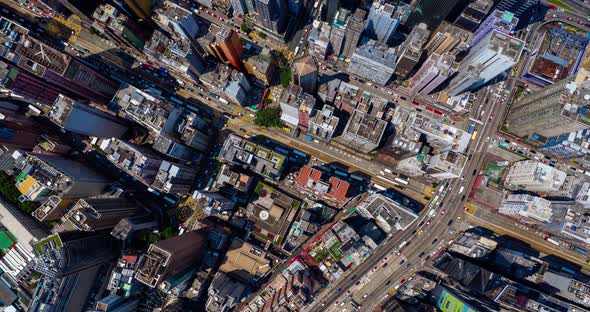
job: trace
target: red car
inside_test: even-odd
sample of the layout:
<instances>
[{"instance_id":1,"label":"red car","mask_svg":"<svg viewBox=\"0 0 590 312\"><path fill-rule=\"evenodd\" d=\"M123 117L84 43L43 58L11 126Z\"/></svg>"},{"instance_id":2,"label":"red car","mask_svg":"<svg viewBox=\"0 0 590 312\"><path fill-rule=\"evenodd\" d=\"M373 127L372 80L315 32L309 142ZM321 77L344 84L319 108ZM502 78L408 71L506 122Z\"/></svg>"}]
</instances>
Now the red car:
<instances>
[{"instance_id":1,"label":"red car","mask_svg":"<svg viewBox=\"0 0 590 312\"><path fill-rule=\"evenodd\" d=\"M430 111L434 111L434 109L432 107L428 106L426 106L426 110Z\"/></svg>"},{"instance_id":2,"label":"red car","mask_svg":"<svg viewBox=\"0 0 590 312\"><path fill-rule=\"evenodd\" d=\"M401 285L407 280L404 279L402 279L399 284Z\"/></svg>"},{"instance_id":3,"label":"red car","mask_svg":"<svg viewBox=\"0 0 590 312\"><path fill-rule=\"evenodd\" d=\"M417 106L420 106L420 103L418 101L414 100L413 99L412 104L413 104Z\"/></svg>"},{"instance_id":4,"label":"red car","mask_svg":"<svg viewBox=\"0 0 590 312\"><path fill-rule=\"evenodd\" d=\"M426 225L429 225L431 223L431 219L429 219L426 223Z\"/></svg>"}]
</instances>

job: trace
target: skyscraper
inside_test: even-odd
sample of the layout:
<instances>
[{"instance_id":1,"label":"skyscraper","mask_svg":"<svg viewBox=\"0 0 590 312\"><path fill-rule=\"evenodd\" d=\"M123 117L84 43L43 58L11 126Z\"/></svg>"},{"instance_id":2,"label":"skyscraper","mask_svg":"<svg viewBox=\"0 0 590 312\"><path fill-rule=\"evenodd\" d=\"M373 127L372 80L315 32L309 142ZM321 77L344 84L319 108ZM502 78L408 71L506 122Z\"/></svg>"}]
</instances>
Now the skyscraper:
<instances>
[{"instance_id":1,"label":"skyscraper","mask_svg":"<svg viewBox=\"0 0 590 312\"><path fill-rule=\"evenodd\" d=\"M548 7L544 5L542 1L536 0L500 0L496 7L497 10L508 11L513 13L518 19L515 29L521 29L533 22L542 19L546 12Z\"/></svg>"},{"instance_id":2,"label":"skyscraper","mask_svg":"<svg viewBox=\"0 0 590 312\"><path fill-rule=\"evenodd\" d=\"M111 236L103 233L85 232L64 232L62 233L54 234L34 244L34 250L38 258L35 266L35 270L46 276L57 278L64 277L114 260L119 256L120 250L119 242Z\"/></svg>"},{"instance_id":3,"label":"skyscraper","mask_svg":"<svg viewBox=\"0 0 590 312\"><path fill-rule=\"evenodd\" d=\"M119 138L127 131L128 127L122 119L85 104L79 102L60 94L52 106L48 116L52 121L62 128L69 131L87 136L91 136L103 138L110 138L115 137Z\"/></svg>"},{"instance_id":4,"label":"skyscraper","mask_svg":"<svg viewBox=\"0 0 590 312\"><path fill-rule=\"evenodd\" d=\"M340 6L340 1L338 0L326 0L324 9L325 11L325 15L326 19L323 21L330 23L332 23Z\"/></svg>"},{"instance_id":5,"label":"skyscraper","mask_svg":"<svg viewBox=\"0 0 590 312\"><path fill-rule=\"evenodd\" d=\"M405 25L410 29L420 23L427 23L428 29L433 30L443 21L460 0L447 0L443 1L437 0L418 0L416 5Z\"/></svg>"},{"instance_id":6,"label":"skyscraper","mask_svg":"<svg viewBox=\"0 0 590 312\"><path fill-rule=\"evenodd\" d=\"M489 12L494 4L494 0L475 0L468 5L457 18L454 23L456 25L462 28L470 31L474 31L479 25Z\"/></svg>"},{"instance_id":7,"label":"skyscraper","mask_svg":"<svg viewBox=\"0 0 590 312\"><path fill-rule=\"evenodd\" d=\"M406 39L401 50L395 69L395 73L398 78L405 78L413 69L420 60L423 51L423 47L429 37L430 33L427 28L426 24L422 23L415 27L414 27Z\"/></svg>"},{"instance_id":8,"label":"skyscraper","mask_svg":"<svg viewBox=\"0 0 590 312\"><path fill-rule=\"evenodd\" d=\"M481 24L474 33L471 45L474 46L480 41L487 35L494 30L508 35L513 32L518 22L518 18L514 14L509 11L494 10Z\"/></svg>"},{"instance_id":9,"label":"skyscraper","mask_svg":"<svg viewBox=\"0 0 590 312\"><path fill-rule=\"evenodd\" d=\"M573 79L566 79L561 81L520 98L512 104L511 110L506 119L506 125L510 132L520 137L537 134L546 137L552 137L588 128L590 125L586 116L589 112L584 108L590 104L590 89L583 84L576 84Z\"/></svg>"},{"instance_id":10,"label":"skyscraper","mask_svg":"<svg viewBox=\"0 0 590 312\"><path fill-rule=\"evenodd\" d=\"M447 79L454 71L453 67L454 65L455 57L449 53L442 54L444 55L433 54L428 58L416 73L410 80L410 89L412 94L416 94L424 96L430 94L433 90Z\"/></svg>"},{"instance_id":11,"label":"skyscraper","mask_svg":"<svg viewBox=\"0 0 590 312\"><path fill-rule=\"evenodd\" d=\"M19 164L21 171L16 180L16 187L22 193L20 200L37 201L41 201L47 198L51 195L57 195L63 198L78 198L96 196L100 194L109 183L109 179L100 174L82 163L61 157L37 154L29 154L23 162Z\"/></svg>"},{"instance_id":12,"label":"skyscraper","mask_svg":"<svg viewBox=\"0 0 590 312\"><path fill-rule=\"evenodd\" d=\"M351 61L348 67L349 72L352 72L359 76L384 86L391 78L395 70L397 57L395 54L395 50L382 43L370 39L367 43L357 48L352 56Z\"/></svg>"},{"instance_id":13,"label":"skyscraper","mask_svg":"<svg viewBox=\"0 0 590 312\"><path fill-rule=\"evenodd\" d=\"M395 16L395 6L387 3L383 4L379 2L373 2L373 4L368 15L366 26L366 35L373 39L377 40L388 45L399 24L399 20Z\"/></svg>"},{"instance_id":14,"label":"skyscraper","mask_svg":"<svg viewBox=\"0 0 590 312\"><path fill-rule=\"evenodd\" d=\"M219 46L220 49L228 63L232 65L236 69L241 69L242 65L241 56L243 51L243 47L239 37L236 32L230 29L222 28L216 35L216 39L215 44Z\"/></svg>"},{"instance_id":15,"label":"skyscraper","mask_svg":"<svg viewBox=\"0 0 590 312\"><path fill-rule=\"evenodd\" d=\"M427 55L436 54L442 55L443 54L449 52L456 56L460 52L466 51L470 47L472 40L472 33L466 30L451 24L445 21L443 21L434 33L424 48L426 51Z\"/></svg>"},{"instance_id":16,"label":"skyscraper","mask_svg":"<svg viewBox=\"0 0 590 312\"><path fill-rule=\"evenodd\" d=\"M315 94L317 88L318 72L319 68L313 56L309 55L306 55L293 60L292 65L292 79L294 83L302 88L304 92L311 94Z\"/></svg>"},{"instance_id":17,"label":"skyscraper","mask_svg":"<svg viewBox=\"0 0 590 312\"><path fill-rule=\"evenodd\" d=\"M459 76L454 78L449 88L449 94L453 96L478 87L488 82L510 68L517 63L524 48L525 43L521 40L498 31L494 30L472 47L469 53L462 63L458 70ZM459 78L469 72L474 73L472 70L479 71L477 81L466 86L464 81Z\"/></svg>"},{"instance_id":18,"label":"skyscraper","mask_svg":"<svg viewBox=\"0 0 590 312\"><path fill-rule=\"evenodd\" d=\"M287 18L287 8L284 0L256 0L255 8L257 15L257 21L259 25L274 33L283 33Z\"/></svg>"},{"instance_id":19,"label":"skyscraper","mask_svg":"<svg viewBox=\"0 0 590 312\"><path fill-rule=\"evenodd\" d=\"M168 278L184 271L193 266L197 265L203 250L203 238L201 234L191 231L150 245L148 250L140 259L137 266L137 272L135 278L142 283L152 288L159 287L161 283L167 283Z\"/></svg>"},{"instance_id":20,"label":"skyscraper","mask_svg":"<svg viewBox=\"0 0 590 312\"><path fill-rule=\"evenodd\" d=\"M342 53L346 58L350 58L354 52L359 42L362 33L365 27L365 19L367 12L362 9L357 9L353 14L346 25Z\"/></svg>"}]
</instances>

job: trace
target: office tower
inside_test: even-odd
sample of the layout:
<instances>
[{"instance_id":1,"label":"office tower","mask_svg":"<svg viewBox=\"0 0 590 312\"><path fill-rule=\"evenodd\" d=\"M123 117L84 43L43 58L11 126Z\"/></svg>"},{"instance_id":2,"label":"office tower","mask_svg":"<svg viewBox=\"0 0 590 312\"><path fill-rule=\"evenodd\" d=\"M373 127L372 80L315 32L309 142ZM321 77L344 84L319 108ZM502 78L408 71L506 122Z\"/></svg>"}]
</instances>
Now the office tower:
<instances>
[{"instance_id":1,"label":"office tower","mask_svg":"<svg viewBox=\"0 0 590 312\"><path fill-rule=\"evenodd\" d=\"M325 0L325 5L324 9L326 14L325 15L326 17L324 21L330 23L332 23L337 13L340 6L340 0Z\"/></svg>"},{"instance_id":2,"label":"office tower","mask_svg":"<svg viewBox=\"0 0 590 312\"><path fill-rule=\"evenodd\" d=\"M444 20L436 30L431 38L424 47L428 56L434 53L441 55L445 53L451 53L454 55L467 50L471 45L473 35L471 32L451 24L445 21Z\"/></svg>"},{"instance_id":3,"label":"office tower","mask_svg":"<svg viewBox=\"0 0 590 312\"><path fill-rule=\"evenodd\" d=\"M78 200L64 215L65 225L64 227L79 231L99 231L114 228L121 219L138 215L145 215L147 212L137 201L126 198L87 198Z\"/></svg>"},{"instance_id":4,"label":"office tower","mask_svg":"<svg viewBox=\"0 0 590 312\"><path fill-rule=\"evenodd\" d=\"M473 46L469 53L462 63L458 70L459 75L453 79L449 88L448 94L453 96L478 88L512 67L513 65L517 63L524 48L525 44L522 40L509 36L497 31L493 31L481 40L477 45Z\"/></svg>"},{"instance_id":5,"label":"office tower","mask_svg":"<svg viewBox=\"0 0 590 312\"><path fill-rule=\"evenodd\" d=\"M238 304L246 292L247 288L247 285L234 279L227 274L222 272L217 272L214 277L208 290L208 299L205 307L205 311L210 312L225 311L229 311L238 305Z\"/></svg>"},{"instance_id":6,"label":"office tower","mask_svg":"<svg viewBox=\"0 0 590 312\"><path fill-rule=\"evenodd\" d=\"M379 84L384 85L390 80L396 66L396 59L395 50L382 43L370 39L366 44L359 47L355 50L348 67L348 71L357 75L363 78Z\"/></svg>"},{"instance_id":7,"label":"office tower","mask_svg":"<svg viewBox=\"0 0 590 312\"><path fill-rule=\"evenodd\" d=\"M428 29L433 30L443 21L460 0L447 0L443 1L437 0L418 0L415 7L407 21L406 26L411 29L420 23L427 23Z\"/></svg>"},{"instance_id":8,"label":"office tower","mask_svg":"<svg viewBox=\"0 0 590 312\"><path fill-rule=\"evenodd\" d=\"M294 16L296 16L298 15L303 3L303 0L287 0L287 2L289 13L290 13Z\"/></svg>"},{"instance_id":9,"label":"office tower","mask_svg":"<svg viewBox=\"0 0 590 312\"><path fill-rule=\"evenodd\" d=\"M543 88L532 93L521 97L513 103L510 112L507 116L506 125L510 132L520 137L537 134L546 137L553 137L568 133L585 129L589 127L586 106L588 101L584 97L589 97L590 91L585 85L578 85L570 78L561 81Z\"/></svg>"},{"instance_id":10,"label":"office tower","mask_svg":"<svg viewBox=\"0 0 590 312\"><path fill-rule=\"evenodd\" d=\"M428 58L416 73L410 80L410 90L411 94L425 96L429 94L437 87L441 84L456 70L455 57L449 53L442 54L444 55L432 54Z\"/></svg>"},{"instance_id":11,"label":"office tower","mask_svg":"<svg viewBox=\"0 0 590 312\"><path fill-rule=\"evenodd\" d=\"M558 191L565 182L567 176L566 172L560 170L543 163L533 160L524 160L515 163L510 167L503 184L509 189L517 189L540 193L547 192L553 192Z\"/></svg>"},{"instance_id":12,"label":"office tower","mask_svg":"<svg viewBox=\"0 0 590 312\"><path fill-rule=\"evenodd\" d=\"M6 112L7 113L0 113L0 145L5 147L11 150L18 149L29 151L32 151L34 147L40 143L40 136L44 133L41 128L40 124L25 116Z\"/></svg>"},{"instance_id":13,"label":"office tower","mask_svg":"<svg viewBox=\"0 0 590 312\"><path fill-rule=\"evenodd\" d=\"M113 293L101 299L97 302L95 312L128 312L135 311L139 308L140 300L136 298L135 299L123 297Z\"/></svg>"},{"instance_id":14,"label":"office tower","mask_svg":"<svg viewBox=\"0 0 590 312\"><path fill-rule=\"evenodd\" d=\"M395 15L396 7L388 3L382 4L379 2L373 2L367 18L366 29L366 35L373 39L385 44L389 44L399 24L399 19Z\"/></svg>"},{"instance_id":15,"label":"office tower","mask_svg":"<svg viewBox=\"0 0 590 312\"><path fill-rule=\"evenodd\" d=\"M471 44L473 46L477 45L483 38L491 32L495 30L504 34L510 35L514 30L518 22L518 18L514 14L509 11L494 10L481 24L473 34L473 38Z\"/></svg>"},{"instance_id":16,"label":"office tower","mask_svg":"<svg viewBox=\"0 0 590 312\"><path fill-rule=\"evenodd\" d=\"M426 24L422 23L415 27L414 27L406 39L401 50L395 69L395 73L398 79L400 78L404 78L414 69L415 65L419 62L422 55L424 45L428 39L430 34Z\"/></svg>"},{"instance_id":17,"label":"office tower","mask_svg":"<svg viewBox=\"0 0 590 312\"><path fill-rule=\"evenodd\" d=\"M276 34L283 32L287 19L287 10L285 0L255 0L256 2L255 8L257 13L257 21L260 26Z\"/></svg>"},{"instance_id":18,"label":"office tower","mask_svg":"<svg viewBox=\"0 0 590 312\"><path fill-rule=\"evenodd\" d=\"M90 232L77 232L65 232L51 235L40 241L34 244L34 250L37 256L35 270L46 276L56 278L60 278L116 260L120 252L120 246L117 240L107 234Z\"/></svg>"},{"instance_id":19,"label":"office tower","mask_svg":"<svg viewBox=\"0 0 590 312\"><path fill-rule=\"evenodd\" d=\"M537 21L543 17L548 8L543 2L536 0L500 0L495 9L499 10L512 12L518 19L515 29L521 29L525 27L531 23Z\"/></svg>"},{"instance_id":20,"label":"office tower","mask_svg":"<svg viewBox=\"0 0 590 312\"><path fill-rule=\"evenodd\" d=\"M126 132L128 128L124 121L115 116L79 102L60 94L54 103L48 115L49 119L65 130L84 135L102 138L110 138L115 137L120 138Z\"/></svg>"},{"instance_id":21,"label":"office tower","mask_svg":"<svg viewBox=\"0 0 590 312\"><path fill-rule=\"evenodd\" d=\"M195 170L186 166L168 161L163 159L160 155L149 149L116 139L112 139L109 143L105 150L108 159L118 167L147 186L166 193L184 193L190 190L196 174Z\"/></svg>"},{"instance_id":22,"label":"office tower","mask_svg":"<svg viewBox=\"0 0 590 312\"><path fill-rule=\"evenodd\" d=\"M345 28L344 41L342 52L345 58L350 58L354 52L359 42L362 33L365 27L365 18L367 14L366 10L361 9L357 9L350 18Z\"/></svg>"},{"instance_id":23,"label":"office tower","mask_svg":"<svg viewBox=\"0 0 590 312\"><path fill-rule=\"evenodd\" d=\"M162 287L161 283L167 283L168 278L196 266L203 253L203 236L193 231L191 231L150 245L148 250L140 259L137 266L137 271L135 278L142 283L152 288L158 287Z\"/></svg>"},{"instance_id":24,"label":"office tower","mask_svg":"<svg viewBox=\"0 0 590 312\"><path fill-rule=\"evenodd\" d=\"M340 57L345 35L345 30L350 17L350 11L343 8L341 8L337 13L335 18L332 24L329 40L332 48L332 52L335 57Z\"/></svg>"},{"instance_id":25,"label":"office tower","mask_svg":"<svg viewBox=\"0 0 590 312\"><path fill-rule=\"evenodd\" d=\"M314 57L311 55L307 55L294 59L291 66L292 70L292 79L293 83L294 83L302 88L304 92L311 94L315 94L317 89L318 71L319 69Z\"/></svg>"},{"instance_id":26,"label":"office tower","mask_svg":"<svg viewBox=\"0 0 590 312\"><path fill-rule=\"evenodd\" d=\"M237 33L230 29L223 28L217 33L216 38L215 44L217 44L222 52L226 60L236 69L241 69L242 65L241 56L243 51L243 47L239 37Z\"/></svg>"},{"instance_id":27,"label":"office tower","mask_svg":"<svg viewBox=\"0 0 590 312\"><path fill-rule=\"evenodd\" d=\"M109 183L109 179L100 174L94 170L79 162L57 156L53 156L37 154L28 154L25 160L18 165L21 172L16 179L16 186L21 193L20 200L27 201L41 201L47 198L51 195L55 195L65 198L79 198L96 196L100 194Z\"/></svg>"},{"instance_id":28,"label":"office tower","mask_svg":"<svg viewBox=\"0 0 590 312\"><path fill-rule=\"evenodd\" d=\"M493 6L495 1L491 0L475 0L468 5L455 20L454 24L462 28L473 32L487 15Z\"/></svg>"}]
</instances>

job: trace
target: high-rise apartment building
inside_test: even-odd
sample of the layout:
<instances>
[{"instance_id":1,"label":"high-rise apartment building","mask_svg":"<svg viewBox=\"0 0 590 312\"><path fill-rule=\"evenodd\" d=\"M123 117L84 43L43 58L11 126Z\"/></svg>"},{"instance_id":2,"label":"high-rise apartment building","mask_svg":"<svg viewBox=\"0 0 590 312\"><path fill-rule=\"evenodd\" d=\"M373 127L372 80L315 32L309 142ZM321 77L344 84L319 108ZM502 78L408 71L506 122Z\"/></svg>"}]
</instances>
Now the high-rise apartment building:
<instances>
[{"instance_id":1,"label":"high-rise apartment building","mask_svg":"<svg viewBox=\"0 0 590 312\"><path fill-rule=\"evenodd\" d=\"M435 31L431 38L424 47L428 56L434 53L441 55L445 53L452 53L454 56L461 52L468 50L471 45L473 35L471 32L456 26L444 20Z\"/></svg>"},{"instance_id":2,"label":"high-rise apartment building","mask_svg":"<svg viewBox=\"0 0 590 312\"><path fill-rule=\"evenodd\" d=\"M141 257L138 263L135 278L142 283L152 288L158 287L162 287L162 282L167 289L168 279L198 264L199 258L202 256L204 240L201 234L191 231L150 245L147 252Z\"/></svg>"},{"instance_id":3,"label":"high-rise apartment building","mask_svg":"<svg viewBox=\"0 0 590 312\"><path fill-rule=\"evenodd\" d=\"M552 85L550 85L518 99L512 105L511 110L506 119L506 125L510 132L520 137L536 134L546 137L552 137L588 128L590 124L588 121L588 111L584 108L589 101L585 98L590 98L590 89L586 87L583 83L579 85L572 79L565 79Z\"/></svg>"},{"instance_id":4,"label":"high-rise apartment building","mask_svg":"<svg viewBox=\"0 0 590 312\"><path fill-rule=\"evenodd\" d=\"M344 42L341 54L346 58L350 58L354 52L359 42L361 36L365 27L365 18L368 13L364 10L359 8L353 13L348 22L345 28Z\"/></svg>"},{"instance_id":5,"label":"high-rise apartment building","mask_svg":"<svg viewBox=\"0 0 590 312\"><path fill-rule=\"evenodd\" d=\"M308 38L308 50L310 54L323 61L328 56L330 45L329 37L330 33L331 27L329 23L322 22L315 20L312 24L312 28L310 31Z\"/></svg>"},{"instance_id":6,"label":"high-rise apartment building","mask_svg":"<svg viewBox=\"0 0 590 312\"><path fill-rule=\"evenodd\" d=\"M61 94L60 94L52 106L48 116L51 120L62 128L69 131L87 136L103 138L122 137L128 128L124 121L115 116L85 104L83 104Z\"/></svg>"},{"instance_id":7,"label":"high-rise apartment building","mask_svg":"<svg viewBox=\"0 0 590 312\"><path fill-rule=\"evenodd\" d=\"M406 39L401 50L395 69L396 78L404 78L414 69L415 65L419 62L422 55L424 45L428 39L430 34L426 24L422 23L414 27Z\"/></svg>"},{"instance_id":8,"label":"high-rise apartment building","mask_svg":"<svg viewBox=\"0 0 590 312\"><path fill-rule=\"evenodd\" d=\"M348 71L354 73L363 78L379 84L384 85L390 80L395 70L397 57L393 48L390 48L386 45L377 41L370 40L367 43L357 48L352 56L351 61L348 67Z\"/></svg>"},{"instance_id":9,"label":"high-rise apartment building","mask_svg":"<svg viewBox=\"0 0 590 312\"><path fill-rule=\"evenodd\" d=\"M395 6L387 3L383 4L379 2L373 2L367 18L365 31L367 36L380 42L385 44L389 44L400 22L398 18L395 16L396 10Z\"/></svg>"},{"instance_id":10,"label":"high-rise apartment building","mask_svg":"<svg viewBox=\"0 0 590 312\"><path fill-rule=\"evenodd\" d=\"M435 155L431 157L426 171L426 174L431 177L437 179L449 179L461 177L461 173L464 167L467 162L467 157L464 155L454 151L447 151L440 154Z\"/></svg>"},{"instance_id":11,"label":"high-rise apartment building","mask_svg":"<svg viewBox=\"0 0 590 312\"><path fill-rule=\"evenodd\" d=\"M453 79L449 88L449 95L454 96L481 86L507 70L517 63L521 55L525 45L524 41L494 30L472 47L469 53L462 63L458 70L459 75ZM468 74L478 77L469 82L463 78Z\"/></svg>"},{"instance_id":12,"label":"high-rise apartment building","mask_svg":"<svg viewBox=\"0 0 590 312\"><path fill-rule=\"evenodd\" d=\"M441 84L453 73L456 68L455 57L450 53L446 53L442 55L432 54L428 58L416 73L410 80L410 93L424 96L429 94L437 87Z\"/></svg>"},{"instance_id":13,"label":"high-rise apartment building","mask_svg":"<svg viewBox=\"0 0 590 312\"><path fill-rule=\"evenodd\" d=\"M187 192L191 189L196 173L194 169L183 165L165 160L158 154L144 147L125 142L118 139L112 139L109 143L105 150L108 159L118 167L147 186L166 193L183 193Z\"/></svg>"},{"instance_id":14,"label":"high-rise apartment building","mask_svg":"<svg viewBox=\"0 0 590 312\"><path fill-rule=\"evenodd\" d=\"M325 15L325 21L329 23L331 23L334 19L340 7L340 0L327 0L323 3L325 3L324 7Z\"/></svg>"},{"instance_id":15,"label":"high-rise apartment building","mask_svg":"<svg viewBox=\"0 0 590 312\"><path fill-rule=\"evenodd\" d=\"M330 43L332 48L332 52L335 57L340 57L342 49L343 44L345 39L345 30L347 26L348 22L350 18L350 11L343 8L341 8L337 13L333 22L331 26L330 39Z\"/></svg>"},{"instance_id":16,"label":"high-rise apartment building","mask_svg":"<svg viewBox=\"0 0 590 312\"><path fill-rule=\"evenodd\" d=\"M223 28L216 35L216 40L214 44L218 46L227 62L232 65L235 69L240 69L243 67L241 57L243 51L243 47L239 37L237 33L230 29Z\"/></svg>"},{"instance_id":17,"label":"high-rise apartment building","mask_svg":"<svg viewBox=\"0 0 590 312\"><path fill-rule=\"evenodd\" d=\"M462 28L472 32L477 28L490 11L494 4L494 0L476 0L468 4L468 5L455 20L454 24Z\"/></svg>"},{"instance_id":18,"label":"high-rise apartment building","mask_svg":"<svg viewBox=\"0 0 590 312\"><path fill-rule=\"evenodd\" d=\"M292 72L292 79L293 83L301 87L304 92L311 94L315 94L317 89L318 73L319 69L316 61L312 55L306 55L301 57L294 59L291 66Z\"/></svg>"},{"instance_id":19,"label":"high-rise apartment building","mask_svg":"<svg viewBox=\"0 0 590 312\"><path fill-rule=\"evenodd\" d=\"M504 34L509 35L513 32L515 28L518 23L518 18L514 16L513 12L507 11L502 11L496 9L487 17L475 31L473 34L473 37L471 45L474 46L490 33L495 30Z\"/></svg>"}]
</instances>

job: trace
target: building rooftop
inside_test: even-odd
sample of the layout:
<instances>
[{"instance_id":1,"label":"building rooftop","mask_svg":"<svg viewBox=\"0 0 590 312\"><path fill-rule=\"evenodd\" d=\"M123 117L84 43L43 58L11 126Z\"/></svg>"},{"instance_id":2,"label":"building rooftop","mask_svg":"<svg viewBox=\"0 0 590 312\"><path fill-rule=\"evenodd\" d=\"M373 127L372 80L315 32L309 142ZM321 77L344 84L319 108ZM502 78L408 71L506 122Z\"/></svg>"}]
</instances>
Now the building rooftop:
<instances>
[{"instance_id":1,"label":"building rooftop","mask_svg":"<svg viewBox=\"0 0 590 312\"><path fill-rule=\"evenodd\" d=\"M282 171L284 162L287 160L287 156L280 153L264 147L246 139L233 134L231 134L226 140L218 156L223 160L225 160L237 165L241 165L247 167L257 173L272 179L277 179Z\"/></svg>"},{"instance_id":2,"label":"building rooftop","mask_svg":"<svg viewBox=\"0 0 590 312\"><path fill-rule=\"evenodd\" d=\"M489 239L474 233L465 232L455 239L450 247L449 245L448 251L458 253L473 258L483 258L488 256L491 252L495 250L498 244L496 241Z\"/></svg>"},{"instance_id":3,"label":"building rooftop","mask_svg":"<svg viewBox=\"0 0 590 312\"><path fill-rule=\"evenodd\" d=\"M307 55L294 59L292 63L292 67L296 72L299 76L303 76L313 72L317 72L318 70L318 66L316 62L314 57L310 55Z\"/></svg>"},{"instance_id":4,"label":"building rooftop","mask_svg":"<svg viewBox=\"0 0 590 312\"><path fill-rule=\"evenodd\" d=\"M418 214L408 208L401 205L389 198L381 194L374 194L365 199L362 203L357 206L358 212L364 217L375 220L376 224L386 233L390 233L394 231L401 231L407 228L418 218Z\"/></svg>"},{"instance_id":5,"label":"building rooftop","mask_svg":"<svg viewBox=\"0 0 590 312\"><path fill-rule=\"evenodd\" d=\"M343 205L348 199L350 195L348 193L350 185L349 183L341 180L334 176L329 176L318 170L306 165L299 172L294 180L295 186L306 191L311 192L315 195L327 200L332 201L339 205Z\"/></svg>"},{"instance_id":6,"label":"building rooftop","mask_svg":"<svg viewBox=\"0 0 590 312\"><path fill-rule=\"evenodd\" d=\"M387 124L387 122L377 117L370 115L359 110L355 109L350 118L344 132L345 133L355 136L360 139L370 142L377 145L379 144L385 131Z\"/></svg>"},{"instance_id":7,"label":"building rooftop","mask_svg":"<svg viewBox=\"0 0 590 312\"><path fill-rule=\"evenodd\" d=\"M537 221L546 223L550 222L553 212L551 205L551 202L545 199L527 194L509 194L504 200L501 207L499 207L498 212L505 214L533 219Z\"/></svg>"},{"instance_id":8,"label":"building rooftop","mask_svg":"<svg viewBox=\"0 0 590 312\"><path fill-rule=\"evenodd\" d=\"M291 223L294 219L301 205L301 202L260 181L255 189L256 197L247 207L247 215L249 220L255 224L256 237L273 242L279 245L284 239Z\"/></svg>"},{"instance_id":9,"label":"building rooftop","mask_svg":"<svg viewBox=\"0 0 590 312\"><path fill-rule=\"evenodd\" d=\"M369 40L365 45L360 46L355 50L354 55L366 58L383 65L391 68L395 68L396 64L397 57L395 53L395 49L391 48L385 44L378 41L373 40Z\"/></svg>"},{"instance_id":10,"label":"building rooftop","mask_svg":"<svg viewBox=\"0 0 590 312\"><path fill-rule=\"evenodd\" d=\"M218 269L222 272L227 273L240 280L246 283L251 283L257 281L271 271L271 260L266 257L266 252L263 250L238 238L234 238L232 241L228 251L225 256L225 260Z\"/></svg>"}]
</instances>

